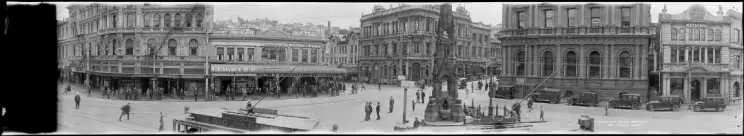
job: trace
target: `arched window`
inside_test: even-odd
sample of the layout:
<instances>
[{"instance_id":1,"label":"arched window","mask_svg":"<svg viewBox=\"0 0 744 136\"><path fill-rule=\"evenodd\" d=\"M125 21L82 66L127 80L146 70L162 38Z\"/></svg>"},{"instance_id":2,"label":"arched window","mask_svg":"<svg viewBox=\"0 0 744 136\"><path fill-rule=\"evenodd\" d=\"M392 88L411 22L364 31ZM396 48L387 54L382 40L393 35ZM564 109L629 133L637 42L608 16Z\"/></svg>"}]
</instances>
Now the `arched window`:
<instances>
[{"instance_id":1,"label":"arched window","mask_svg":"<svg viewBox=\"0 0 744 136\"><path fill-rule=\"evenodd\" d=\"M684 28L682 28L678 30L678 40L683 41L687 40L686 39L686 29Z\"/></svg>"},{"instance_id":2,"label":"arched window","mask_svg":"<svg viewBox=\"0 0 744 136\"><path fill-rule=\"evenodd\" d=\"M156 28L161 26L161 16L159 14L155 14L153 18L153 27L157 27Z\"/></svg>"},{"instance_id":3,"label":"arched window","mask_svg":"<svg viewBox=\"0 0 744 136\"><path fill-rule=\"evenodd\" d=\"M521 50L517 53L516 62L517 60L517 65L516 74L519 76L521 76L525 74L525 52L522 50Z\"/></svg>"},{"instance_id":4,"label":"arched window","mask_svg":"<svg viewBox=\"0 0 744 136\"><path fill-rule=\"evenodd\" d=\"M627 51L622 51L624 52L620 53L618 60L619 68L619 77L624 78L629 78L631 74L631 68L633 64L632 63L632 58L629 52Z\"/></svg>"},{"instance_id":5,"label":"arched window","mask_svg":"<svg viewBox=\"0 0 744 136\"><path fill-rule=\"evenodd\" d=\"M170 27L171 25L171 18L170 14L165 14L164 17L164 25L162 26L166 27Z\"/></svg>"},{"instance_id":6,"label":"arched window","mask_svg":"<svg viewBox=\"0 0 744 136\"><path fill-rule=\"evenodd\" d=\"M589 77L600 77L600 72L602 60L601 59L600 53L596 51L590 52L588 64L589 70Z\"/></svg>"},{"instance_id":7,"label":"arched window","mask_svg":"<svg viewBox=\"0 0 744 136\"><path fill-rule=\"evenodd\" d=\"M126 55L133 55L134 41L131 39L127 39L126 43L125 41Z\"/></svg>"},{"instance_id":8,"label":"arched window","mask_svg":"<svg viewBox=\"0 0 744 136\"><path fill-rule=\"evenodd\" d=\"M189 42L189 46L190 56L197 56L198 54L197 55L198 47L199 45L197 40L195 39L191 39Z\"/></svg>"},{"instance_id":9,"label":"arched window","mask_svg":"<svg viewBox=\"0 0 744 136\"><path fill-rule=\"evenodd\" d=\"M176 15L175 13L174 19L175 17L174 22L174 27L180 27L181 25L182 17L178 12Z\"/></svg>"},{"instance_id":10,"label":"arched window","mask_svg":"<svg viewBox=\"0 0 744 136\"><path fill-rule=\"evenodd\" d=\"M116 55L118 54L117 51L118 51L117 44L117 40L115 39L113 40L112 41L112 47L111 49L112 55Z\"/></svg>"},{"instance_id":11,"label":"arched window","mask_svg":"<svg viewBox=\"0 0 744 136\"><path fill-rule=\"evenodd\" d=\"M156 53L157 53L156 50L156 43L155 39L149 39L147 40L148 54L153 55Z\"/></svg>"},{"instance_id":12,"label":"arched window","mask_svg":"<svg viewBox=\"0 0 744 136\"><path fill-rule=\"evenodd\" d=\"M170 39L168 42L168 55L172 56L176 56L177 42L175 39Z\"/></svg>"},{"instance_id":13,"label":"arched window","mask_svg":"<svg viewBox=\"0 0 744 136\"><path fill-rule=\"evenodd\" d=\"M700 39L700 31L699 31L700 29L693 28L693 35L691 35L695 37L693 37L693 41L699 41Z\"/></svg>"},{"instance_id":14,"label":"arched window","mask_svg":"<svg viewBox=\"0 0 744 136\"><path fill-rule=\"evenodd\" d=\"M185 27L192 27L192 23L193 19L191 14L185 14Z\"/></svg>"},{"instance_id":15,"label":"arched window","mask_svg":"<svg viewBox=\"0 0 744 136\"><path fill-rule=\"evenodd\" d=\"M566 53L566 57L564 62L566 67L565 68L565 76L570 77L576 77L577 75L577 56L575 52L571 51L570 51Z\"/></svg>"},{"instance_id":16,"label":"arched window","mask_svg":"<svg viewBox=\"0 0 744 136\"><path fill-rule=\"evenodd\" d=\"M152 14L145 14L144 17L143 23L144 27L149 27L151 23L152 19Z\"/></svg>"},{"instance_id":17,"label":"arched window","mask_svg":"<svg viewBox=\"0 0 744 136\"><path fill-rule=\"evenodd\" d=\"M671 40L677 40L677 29L676 28L672 28L671 31Z\"/></svg>"},{"instance_id":18,"label":"arched window","mask_svg":"<svg viewBox=\"0 0 744 136\"><path fill-rule=\"evenodd\" d=\"M543 76L550 76L552 74L553 70L553 64L554 66L553 60L553 56L551 52L549 51L545 51L543 54Z\"/></svg>"}]
</instances>

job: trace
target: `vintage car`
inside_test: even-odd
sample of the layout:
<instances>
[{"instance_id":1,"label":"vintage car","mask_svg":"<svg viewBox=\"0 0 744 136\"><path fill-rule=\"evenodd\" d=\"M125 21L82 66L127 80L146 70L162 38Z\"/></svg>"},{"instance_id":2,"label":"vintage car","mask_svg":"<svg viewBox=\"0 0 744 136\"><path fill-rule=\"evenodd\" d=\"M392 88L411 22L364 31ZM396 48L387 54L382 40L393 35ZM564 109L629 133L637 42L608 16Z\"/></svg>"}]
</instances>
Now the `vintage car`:
<instances>
[{"instance_id":1,"label":"vintage car","mask_svg":"<svg viewBox=\"0 0 744 136\"><path fill-rule=\"evenodd\" d=\"M612 100L609 101L609 106L613 108L617 108L630 109L636 110L640 109L641 105L642 105L641 100L641 96L640 94L626 93L621 93L621 94Z\"/></svg>"},{"instance_id":2,"label":"vintage car","mask_svg":"<svg viewBox=\"0 0 744 136\"><path fill-rule=\"evenodd\" d=\"M646 110L651 111L663 110L678 111L681 106L683 102L681 97L679 96L662 96L655 100L649 101L646 105Z\"/></svg>"},{"instance_id":3,"label":"vintage car","mask_svg":"<svg viewBox=\"0 0 744 136\"><path fill-rule=\"evenodd\" d=\"M544 88L544 89L536 91L532 96L532 99L536 102L544 102L556 104L560 102L561 96L561 90L557 89L549 88Z\"/></svg>"},{"instance_id":4,"label":"vintage car","mask_svg":"<svg viewBox=\"0 0 744 136\"><path fill-rule=\"evenodd\" d=\"M516 90L515 89L513 86L498 86L500 87L493 89L495 88L490 89L489 96L492 98L499 98L508 99L512 99L516 96L514 94Z\"/></svg>"},{"instance_id":5,"label":"vintage car","mask_svg":"<svg viewBox=\"0 0 744 136\"><path fill-rule=\"evenodd\" d=\"M725 110L726 106L725 99L722 97L706 97L701 100L694 103L693 107L693 111L697 112L705 110L711 108L718 112Z\"/></svg>"},{"instance_id":6,"label":"vintage car","mask_svg":"<svg viewBox=\"0 0 744 136\"><path fill-rule=\"evenodd\" d=\"M596 92L591 91L587 92L583 92L576 96L570 99L568 104L571 105L590 106L594 106L594 107L598 106L600 100L599 99L599 94Z\"/></svg>"}]
</instances>

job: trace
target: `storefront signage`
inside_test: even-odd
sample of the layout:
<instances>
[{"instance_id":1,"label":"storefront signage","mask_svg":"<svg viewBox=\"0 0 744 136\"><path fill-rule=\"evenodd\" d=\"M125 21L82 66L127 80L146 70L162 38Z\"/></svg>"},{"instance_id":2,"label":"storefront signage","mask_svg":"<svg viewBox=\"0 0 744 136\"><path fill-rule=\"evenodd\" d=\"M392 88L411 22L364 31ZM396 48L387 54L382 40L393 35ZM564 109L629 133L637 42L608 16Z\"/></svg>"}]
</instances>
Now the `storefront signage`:
<instances>
[{"instance_id":1,"label":"storefront signage","mask_svg":"<svg viewBox=\"0 0 744 136\"><path fill-rule=\"evenodd\" d=\"M688 24L685 26L690 27L707 27L707 25L703 24Z\"/></svg>"}]
</instances>

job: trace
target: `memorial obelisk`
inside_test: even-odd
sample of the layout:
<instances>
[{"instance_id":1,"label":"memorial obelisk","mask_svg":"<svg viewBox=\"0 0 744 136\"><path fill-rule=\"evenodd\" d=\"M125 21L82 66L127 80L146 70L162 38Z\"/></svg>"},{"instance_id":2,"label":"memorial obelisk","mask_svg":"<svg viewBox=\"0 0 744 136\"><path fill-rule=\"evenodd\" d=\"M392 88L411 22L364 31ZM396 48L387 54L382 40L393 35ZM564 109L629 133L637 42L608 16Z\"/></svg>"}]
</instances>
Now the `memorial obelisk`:
<instances>
[{"instance_id":1,"label":"memorial obelisk","mask_svg":"<svg viewBox=\"0 0 744 136\"><path fill-rule=\"evenodd\" d=\"M456 80L455 81L454 63L455 59L453 53L455 40L454 21L454 16L452 10L452 6L449 4L442 4L439 9L439 18L437 28L436 30L437 42L435 46L434 57L433 83L432 96L428 97L430 99L425 111L425 122L427 125L444 124L448 124L452 123L456 124L464 122L464 114L461 100L458 98ZM442 83L446 83L446 93L443 92Z\"/></svg>"}]
</instances>

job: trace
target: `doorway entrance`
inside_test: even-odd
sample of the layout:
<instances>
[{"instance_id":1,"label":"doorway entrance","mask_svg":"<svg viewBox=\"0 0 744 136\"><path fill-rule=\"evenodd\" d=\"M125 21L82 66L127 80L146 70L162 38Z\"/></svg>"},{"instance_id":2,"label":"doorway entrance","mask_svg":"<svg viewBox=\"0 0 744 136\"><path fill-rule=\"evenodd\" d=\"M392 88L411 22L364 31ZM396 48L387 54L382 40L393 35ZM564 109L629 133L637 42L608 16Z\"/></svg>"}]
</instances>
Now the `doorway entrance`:
<instances>
[{"instance_id":1,"label":"doorway entrance","mask_svg":"<svg viewBox=\"0 0 744 136\"><path fill-rule=\"evenodd\" d=\"M691 89L690 93L691 99L692 101L696 101L700 100L701 88L700 82L697 80L693 80L691 83Z\"/></svg>"}]
</instances>

